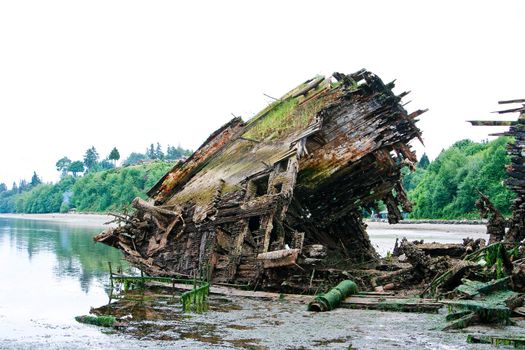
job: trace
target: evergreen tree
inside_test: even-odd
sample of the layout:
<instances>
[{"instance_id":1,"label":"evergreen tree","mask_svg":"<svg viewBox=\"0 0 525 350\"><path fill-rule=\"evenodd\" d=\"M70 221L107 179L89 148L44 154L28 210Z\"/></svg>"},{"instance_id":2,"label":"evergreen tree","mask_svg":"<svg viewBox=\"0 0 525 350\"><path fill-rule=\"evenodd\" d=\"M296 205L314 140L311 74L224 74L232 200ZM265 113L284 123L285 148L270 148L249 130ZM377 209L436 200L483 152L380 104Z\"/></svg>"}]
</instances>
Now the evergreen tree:
<instances>
[{"instance_id":1,"label":"evergreen tree","mask_svg":"<svg viewBox=\"0 0 525 350\"><path fill-rule=\"evenodd\" d=\"M175 160L180 158L181 156L175 147L173 146L168 145L166 155L166 159L171 160Z\"/></svg>"},{"instance_id":2,"label":"evergreen tree","mask_svg":"<svg viewBox=\"0 0 525 350\"><path fill-rule=\"evenodd\" d=\"M39 177L36 173L36 171L34 171L32 178L30 183L33 187L38 185L42 183L41 179Z\"/></svg>"},{"instance_id":3,"label":"evergreen tree","mask_svg":"<svg viewBox=\"0 0 525 350\"><path fill-rule=\"evenodd\" d=\"M81 161L73 161L70 165L68 169L68 171L72 173L75 178L79 172L80 173L84 171L84 163Z\"/></svg>"},{"instance_id":4,"label":"evergreen tree","mask_svg":"<svg viewBox=\"0 0 525 350\"><path fill-rule=\"evenodd\" d=\"M11 193L17 193L19 192L18 187L16 183L17 182L13 182L11 191L13 192Z\"/></svg>"},{"instance_id":5,"label":"evergreen tree","mask_svg":"<svg viewBox=\"0 0 525 350\"><path fill-rule=\"evenodd\" d=\"M159 142L158 141L156 146L155 153L155 157L160 160L164 159L164 154L162 150L161 146Z\"/></svg>"},{"instance_id":6,"label":"evergreen tree","mask_svg":"<svg viewBox=\"0 0 525 350\"><path fill-rule=\"evenodd\" d=\"M98 153L93 145L92 147L87 150L84 156L84 164L87 171L89 171L95 168L98 163L99 157Z\"/></svg>"},{"instance_id":7,"label":"evergreen tree","mask_svg":"<svg viewBox=\"0 0 525 350\"><path fill-rule=\"evenodd\" d=\"M25 191L29 189L29 185L27 181L24 179L23 179L19 181L18 188L18 193L24 192Z\"/></svg>"},{"instance_id":8,"label":"evergreen tree","mask_svg":"<svg viewBox=\"0 0 525 350\"><path fill-rule=\"evenodd\" d=\"M6 192L7 191L7 187L5 183L0 183L0 193Z\"/></svg>"},{"instance_id":9,"label":"evergreen tree","mask_svg":"<svg viewBox=\"0 0 525 350\"><path fill-rule=\"evenodd\" d=\"M176 147L168 145L168 146L165 159L170 160L177 160L182 158L186 156L190 156L192 152L191 150L183 149L180 145Z\"/></svg>"},{"instance_id":10,"label":"evergreen tree","mask_svg":"<svg viewBox=\"0 0 525 350\"><path fill-rule=\"evenodd\" d=\"M108 157L109 160L113 161L114 165L116 165L116 163L120 158L120 154L117 148L115 146L111 151Z\"/></svg>"},{"instance_id":11,"label":"evergreen tree","mask_svg":"<svg viewBox=\"0 0 525 350\"><path fill-rule=\"evenodd\" d=\"M156 153L155 148L153 142L146 151L146 156L150 159L156 159Z\"/></svg>"},{"instance_id":12,"label":"evergreen tree","mask_svg":"<svg viewBox=\"0 0 525 350\"><path fill-rule=\"evenodd\" d=\"M426 169L430 164L430 162L428 157L425 152L420 159L417 165L418 168Z\"/></svg>"}]
</instances>

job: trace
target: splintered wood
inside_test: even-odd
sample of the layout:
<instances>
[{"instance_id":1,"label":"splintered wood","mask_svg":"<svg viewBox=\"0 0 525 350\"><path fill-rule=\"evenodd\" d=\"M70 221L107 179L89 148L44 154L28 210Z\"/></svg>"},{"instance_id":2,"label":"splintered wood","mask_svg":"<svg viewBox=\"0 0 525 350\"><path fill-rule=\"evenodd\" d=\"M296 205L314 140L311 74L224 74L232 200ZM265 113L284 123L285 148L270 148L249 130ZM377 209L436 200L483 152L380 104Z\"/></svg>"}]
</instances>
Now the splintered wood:
<instances>
[{"instance_id":1,"label":"splintered wood","mask_svg":"<svg viewBox=\"0 0 525 350\"><path fill-rule=\"evenodd\" d=\"M361 212L376 208L381 199L388 207L390 223L400 221L402 211L410 211L411 207L400 181L402 167L414 167L417 158L407 142L422 136L415 124L423 109L408 115L399 102L406 93L396 96L392 91L394 83L384 84L375 74L362 70L350 75L337 73L327 78L320 76L307 81L277 100L247 122L235 118L212 134L190 158L175 165L149 192L149 203L139 199L133 200L134 214L120 217L120 225L97 236L95 240L121 249L128 260L149 274L167 276L205 274L215 282L250 284L268 289L278 289L285 286L291 289L314 288L332 273L354 264L376 259L377 255L369 240Z\"/></svg>"},{"instance_id":2,"label":"splintered wood","mask_svg":"<svg viewBox=\"0 0 525 350\"><path fill-rule=\"evenodd\" d=\"M525 129L525 99L516 99L514 100L500 101L499 104L519 103L523 104L519 107L507 109L497 112L500 114L513 113L519 113L519 118L515 121L485 121L481 120L469 121L473 126L510 126L507 132L491 135L497 135L512 136L513 140L507 146L507 152L511 158L511 164L507 166L508 178L504 181L509 189L516 193L516 197L512 205L512 217L506 221L503 217L486 196L480 193L481 197L476 205L480 211L482 217L487 217L490 215L487 227L491 242L502 241L510 245L516 245L525 240ZM509 228L505 234L505 227Z\"/></svg>"}]
</instances>

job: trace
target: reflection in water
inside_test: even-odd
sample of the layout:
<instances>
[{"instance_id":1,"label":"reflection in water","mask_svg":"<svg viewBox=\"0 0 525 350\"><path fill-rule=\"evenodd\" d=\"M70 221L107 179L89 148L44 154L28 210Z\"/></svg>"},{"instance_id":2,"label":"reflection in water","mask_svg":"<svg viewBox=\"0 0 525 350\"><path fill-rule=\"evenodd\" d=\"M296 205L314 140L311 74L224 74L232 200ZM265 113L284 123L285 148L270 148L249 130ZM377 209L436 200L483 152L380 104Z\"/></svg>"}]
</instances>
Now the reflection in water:
<instances>
[{"instance_id":1,"label":"reflection in water","mask_svg":"<svg viewBox=\"0 0 525 350\"><path fill-rule=\"evenodd\" d=\"M91 306L98 306L108 302L109 289L108 260L117 266L123 263L121 254L118 250L99 244L94 244L92 237L103 229L103 225L86 227L45 221L0 218L0 275L2 279L0 286L0 349L36 348L41 349L53 349L59 344L69 343L76 344L83 339L99 339L102 335L98 330L78 325L73 318L78 315L85 314Z\"/></svg>"},{"instance_id":2,"label":"reflection in water","mask_svg":"<svg viewBox=\"0 0 525 350\"><path fill-rule=\"evenodd\" d=\"M92 239L93 235L101 231L101 227L82 227L52 222L48 222L20 219L6 219L0 218L0 247L9 246L12 254L16 254L20 259L25 253L30 262L38 255L54 258L55 262L52 270L55 276L61 279L68 277L79 279L81 290L88 294L90 287L95 279L106 282L108 277L107 266L108 261L115 265L122 264L122 255L118 250L109 248L100 244L95 244Z\"/></svg>"}]
</instances>

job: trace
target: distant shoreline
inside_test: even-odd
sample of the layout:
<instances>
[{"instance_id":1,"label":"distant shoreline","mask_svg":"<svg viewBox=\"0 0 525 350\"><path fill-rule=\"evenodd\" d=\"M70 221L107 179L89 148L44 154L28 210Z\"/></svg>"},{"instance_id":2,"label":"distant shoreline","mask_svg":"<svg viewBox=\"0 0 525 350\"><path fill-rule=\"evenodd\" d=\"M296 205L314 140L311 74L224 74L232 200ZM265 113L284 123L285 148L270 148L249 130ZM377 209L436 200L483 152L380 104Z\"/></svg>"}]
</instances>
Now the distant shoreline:
<instances>
[{"instance_id":1,"label":"distant shoreline","mask_svg":"<svg viewBox=\"0 0 525 350\"><path fill-rule=\"evenodd\" d=\"M38 214L16 213L0 213L0 218L24 219L29 220L52 221L73 224L86 225L94 225L101 226L115 218L109 215L97 213L54 213ZM419 225L423 224L432 225L486 225L486 220L430 220L426 219L422 220L414 220L410 219L400 221L396 226L401 229L405 225ZM379 227L384 225L388 226L392 226L394 225L389 225L386 219L364 219L365 223L374 227Z\"/></svg>"},{"instance_id":2,"label":"distant shoreline","mask_svg":"<svg viewBox=\"0 0 525 350\"><path fill-rule=\"evenodd\" d=\"M488 220L483 220L479 219L475 220L457 219L448 220L434 219L419 219L421 220L413 219L400 220L399 224L429 224L452 225L486 225ZM365 219L365 222L369 223L373 222L384 223L388 223L388 219Z\"/></svg>"},{"instance_id":3,"label":"distant shoreline","mask_svg":"<svg viewBox=\"0 0 525 350\"><path fill-rule=\"evenodd\" d=\"M104 226L105 223L111 221L113 217L105 214L87 213L57 213L35 214L11 213L0 213L0 219L4 218L9 219L18 219L42 221L48 221L85 226Z\"/></svg>"}]
</instances>

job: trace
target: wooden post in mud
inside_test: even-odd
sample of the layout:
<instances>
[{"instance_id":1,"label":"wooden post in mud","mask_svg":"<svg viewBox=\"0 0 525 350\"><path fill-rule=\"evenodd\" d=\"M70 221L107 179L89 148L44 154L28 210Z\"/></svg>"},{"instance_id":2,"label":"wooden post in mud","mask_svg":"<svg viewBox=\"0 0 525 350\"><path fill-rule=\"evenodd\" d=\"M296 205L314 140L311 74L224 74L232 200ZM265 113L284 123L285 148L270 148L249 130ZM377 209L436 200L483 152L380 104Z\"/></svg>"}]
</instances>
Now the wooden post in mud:
<instances>
[{"instance_id":1,"label":"wooden post in mud","mask_svg":"<svg viewBox=\"0 0 525 350\"><path fill-rule=\"evenodd\" d=\"M112 262L108 261L109 272L110 276L110 288L111 288L109 297L110 301L111 302L113 294L114 287L113 280L113 276L111 263Z\"/></svg>"}]
</instances>

